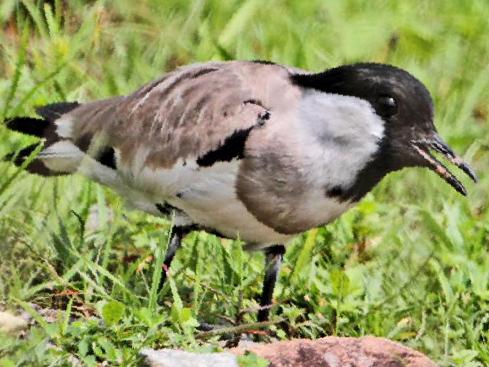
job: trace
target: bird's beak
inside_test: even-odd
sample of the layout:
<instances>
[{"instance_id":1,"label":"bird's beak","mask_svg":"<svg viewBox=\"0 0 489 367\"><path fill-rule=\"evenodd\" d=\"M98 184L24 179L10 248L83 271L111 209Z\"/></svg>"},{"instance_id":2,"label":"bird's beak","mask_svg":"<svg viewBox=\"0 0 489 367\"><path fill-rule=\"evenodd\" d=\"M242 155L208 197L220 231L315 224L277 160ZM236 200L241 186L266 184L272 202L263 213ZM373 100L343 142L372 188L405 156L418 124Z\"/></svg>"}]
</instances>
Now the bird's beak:
<instances>
[{"instance_id":1,"label":"bird's beak","mask_svg":"<svg viewBox=\"0 0 489 367\"><path fill-rule=\"evenodd\" d=\"M462 183L436 158L429 152L433 150L444 156L449 162L456 166L464 172L476 183L478 179L472 168L457 155L453 151L442 139L435 131L430 138L415 140L411 141L412 146L416 152L420 155L427 167L434 171L457 191L463 195L468 194Z\"/></svg>"}]
</instances>

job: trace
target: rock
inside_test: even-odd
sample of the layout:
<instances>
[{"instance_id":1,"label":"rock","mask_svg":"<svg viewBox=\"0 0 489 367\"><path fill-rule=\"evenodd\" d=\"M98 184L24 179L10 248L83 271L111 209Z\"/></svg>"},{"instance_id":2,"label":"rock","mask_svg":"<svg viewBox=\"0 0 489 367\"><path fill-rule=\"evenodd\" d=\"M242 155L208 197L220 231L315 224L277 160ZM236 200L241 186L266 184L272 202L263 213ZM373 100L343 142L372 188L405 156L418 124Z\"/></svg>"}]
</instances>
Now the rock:
<instances>
[{"instance_id":1,"label":"rock","mask_svg":"<svg viewBox=\"0 0 489 367\"><path fill-rule=\"evenodd\" d=\"M30 313L24 309L20 308L12 312L7 310L5 304L0 304L0 331L11 334L18 335L25 335L28 329L36 323L36 321ZM37 314L41 318L48 323L53 323L58 321L60 317L64 317L64 311L47 308L44 308L36 304L29 303L29 305ZM69 319L73 322L73 317Z\"/></svg>"},{"instance_id":2,"label":"rock","mask_svg":"<svg viewBox=\"0 0 489 367\"><path fill-rule=\"evenodd\" d=\"M0 311L0 331L5 333L14 334L20 332L28 327L28 322L23 318L6 311Z\"/></svg>"},{"instance_id":3,"label":"rock","mask_svg":"<svg viewBox=\"0 0 489 367\"><path fill-rule=\"evenodd\" d=\"M160 350L145 349L140 353L146 357L146 364L152 367L231 367L239 367L236 356L229 353L194 353L177 350L164 349Z\"/></svg>"},{"instance_id":4,"label":"rock","mask_svg":"<svg viewBox=\"0 0 489 367\"><path fill-rule=\"evenodd\" d=\"M265 345L267 344L254 345L244 348L239 347L232 350L233 353L242 354L247 350L255 353L271 362L269 367L299 367L303 366L340 367L436 367L436 364L420 353L384 338L367 336L362 338L342 337L327 337L316 340L298 340L286 341Z\"/></svg>"},{"instance_id":5,"label":"rock","mask_svg":"<svg viewBox=\"0 0 489 367\"><path fill-rule=\"evenodd\" d=\"M252 352L271 362L269 367L400 367L436 367L436 364L420 353L396 343L383 338L368 336L360 338L336 337L327 337L316 340L306 340L302 339L265 344L251 343L234 348L224 353L211 353L203 354L164 349L158 351L147 349L141 353L146 356L146 363L152 367L237 367L238 363L235 355L241 355L248 351Z\"/></svg>"},{"instance_id":6,"label":"rock","mask_svg":"<svg viewBox=\"0 0 489 367\"><path fill-rule=\"evenodd\" d=\"M66 314L64 310L48 308L42 307L38 305L33 303L28 303L37 313L42 319L48 323L52 323L56 322ZM25 311L21 314L25 318L23 319L28 319L30 323L34 323L35 321L32 316L32 315Z\"/></svg>"}]
</instances>

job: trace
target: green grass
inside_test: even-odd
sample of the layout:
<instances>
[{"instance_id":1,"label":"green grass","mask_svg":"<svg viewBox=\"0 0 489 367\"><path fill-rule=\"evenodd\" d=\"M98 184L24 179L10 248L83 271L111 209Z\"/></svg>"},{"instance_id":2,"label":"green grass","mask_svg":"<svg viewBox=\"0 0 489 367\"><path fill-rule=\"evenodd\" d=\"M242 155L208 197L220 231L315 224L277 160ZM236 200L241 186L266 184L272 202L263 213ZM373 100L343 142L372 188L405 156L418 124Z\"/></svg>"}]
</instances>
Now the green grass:
<instances>
[{"instance_id":1,"label":"green grass","mask_svg":"<svg viewBox=\"0 0 489 367\"><path fill-rule=\"evenodd\" d=\"M278 338L375 335L387 337L424 352L443 366L489 366L489 205L489 115L489 4L486 0L420 1L341 0L276 1L154 1L53 1L54 7L33 1L2 0L0 7L0 117L33 113L34 106L62 100L88 100L127 93L178 65L214 59L268 59L313 70L361 60L393 63L408 70L424 81L435 97L437 126L445 139L473 165L481 177L477 186L463 179L471 194L464 199L430 172L413 168L390 176L357 206L332 224L298 237L289 247L276 292L277 305L271 315ZM188 236L172 267L172 276L158 299L155 286L160 276L154 266L162 257L171 223L126 209L121 199L109 190L77 176L45 180L19 171L8 163L0 163L0 298L10 309L23 308L41 321L24 340L0 335L0 365L68 365L71 355L92 366L105 359L113 365L136 365L138 351L144 347L177 347L198 350L215 348L218 336L198 334L195 321L218 322L224 318L254 323L256 303L263 275L263 255L243 253L239 242L225 241L201 232ZM0 156L28 144L30 140L1 128ZM56 323L46 324L28 304L32 303L67 311Z\"/></svg>"}]
</instances>

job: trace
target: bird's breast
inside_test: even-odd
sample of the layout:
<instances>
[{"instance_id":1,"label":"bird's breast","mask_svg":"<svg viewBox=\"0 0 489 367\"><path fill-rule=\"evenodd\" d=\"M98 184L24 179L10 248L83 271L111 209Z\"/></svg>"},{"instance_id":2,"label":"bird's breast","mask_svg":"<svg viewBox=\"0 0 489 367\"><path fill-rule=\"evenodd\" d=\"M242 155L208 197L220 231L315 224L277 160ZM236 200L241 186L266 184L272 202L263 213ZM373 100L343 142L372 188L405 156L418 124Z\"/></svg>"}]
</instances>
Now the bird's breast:
<instances>
[{"instance_id":1,"label":"bird's breast","mask_svg":"<svg viewBox=\"0 0 489 367\"><path fill-rule=\"evenodd\" d=\"M277 156L264 158L254 157L247 158L242 164L237 182L237 193L239 198L253 216L262 223L272 228L279 233L291 235L297 234L318 226L329 223L351 207L352 203L328 195L326 188L319 183L309 179L300 168L295 169L287 163L288 158L276 155Z\"/></svg>"}]
</instances>

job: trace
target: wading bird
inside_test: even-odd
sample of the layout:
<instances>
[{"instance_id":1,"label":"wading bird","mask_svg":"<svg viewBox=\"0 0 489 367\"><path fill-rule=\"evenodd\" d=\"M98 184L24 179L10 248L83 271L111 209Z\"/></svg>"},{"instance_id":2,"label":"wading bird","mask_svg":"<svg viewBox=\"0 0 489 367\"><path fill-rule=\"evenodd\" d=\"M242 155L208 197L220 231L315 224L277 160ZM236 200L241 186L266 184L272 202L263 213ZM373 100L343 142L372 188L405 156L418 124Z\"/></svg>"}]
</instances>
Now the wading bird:
<instances>
[{"instance_id":1,"label":"wading bird","mask_svg":"<svg viewBox=\"0 0 489 367\"><path fill-rule=\"evenodd\" d=\"M6 125L9 129L41 138L42 150L26 167L27 171L44 176L52 176L79 173L115 190L134 207L156 216L173 216L174 225L164 263L168 268L183 238L191 230L205 230L227 238L240 238L248 250L264 250L266 254L266 271L258 316L259 321L268 319L273 292L286 244L294 236L315 227L327 224L353 206L387 174L408 167L420 166L430 168L461 194L466 194L465 186L429 151L436 151L476 181L475 173L438 135L433 122L433 102L426 87L408 72L390 65L367 63L340 66L316 74L264 61L231 61L207 63L182 67L143 87L132 94L87 103L67 102L52 104L36 109L41 118L17 117L7 120ZM39 145L34 144L8 157L20 166Z\"/></svg>"}]
</instances>

